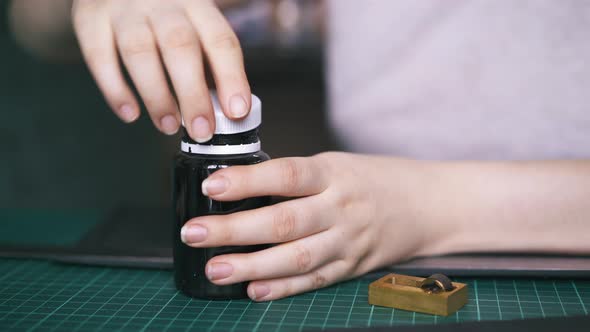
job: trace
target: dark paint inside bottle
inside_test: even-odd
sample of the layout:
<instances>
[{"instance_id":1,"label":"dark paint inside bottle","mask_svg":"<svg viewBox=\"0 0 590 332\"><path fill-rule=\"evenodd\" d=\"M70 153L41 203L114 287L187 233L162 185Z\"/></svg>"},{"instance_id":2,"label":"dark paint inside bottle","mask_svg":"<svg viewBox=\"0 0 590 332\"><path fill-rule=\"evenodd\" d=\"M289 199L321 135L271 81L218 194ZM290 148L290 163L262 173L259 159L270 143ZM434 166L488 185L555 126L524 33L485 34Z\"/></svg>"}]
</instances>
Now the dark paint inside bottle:
<instances>
[{"instance_id":1,"label":"dark paint inside bottle","mask_svg":"<svg viewBox=\"0 0 590 332\"><path fill-rule=\"evenodd\" d=\"M173 201L175 214L173 242L175 281L177 289L192 297L207 299L234 299L247 297L247 282L224 286L218 286L210 282L205 275L205 266L210 259L218 255L234 253L247 253L265 249L269 245L241 246L230 246L211 248L197 248L189 247L180 240L180 232L183 225L192 218L201 216L230 214L241 211L259 208L270 204L270 197L259 197L230 202L215 201L202 194L201 185L204 179L216 171L230 166L256 164L270 159L268 155L261 151L239 154L199 154L180 151L175 158L174 171ZM203 143L207 145L229 145L253 143L258 141L257 129L248 132L228 135L214 135L211 141ZM183 141L194 144L185 131Z\"/></svg>"}]
</instances>

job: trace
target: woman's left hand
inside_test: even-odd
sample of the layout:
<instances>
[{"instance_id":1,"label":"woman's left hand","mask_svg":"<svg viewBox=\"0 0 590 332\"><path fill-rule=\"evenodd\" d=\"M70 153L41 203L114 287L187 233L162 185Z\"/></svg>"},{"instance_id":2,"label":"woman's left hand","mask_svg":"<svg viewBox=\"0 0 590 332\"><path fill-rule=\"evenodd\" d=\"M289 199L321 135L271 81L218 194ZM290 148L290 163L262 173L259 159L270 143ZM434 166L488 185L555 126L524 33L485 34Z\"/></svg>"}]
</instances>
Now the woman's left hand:
<instances>
[{"instance_id":1,"label":"woman's left hand","mask_svg":"<svg viewBox=\"0 0 590 332\"><path fill-rule=\"evenodd\" d=\"M421 162L401 159L328 152L311 157L277 159L250 166L234 166L216 172L203 182L203 192L214 200L233 201L251 197L274 195L296 198L273 205L253 210L224 215L198 217L187 222L180 233L183 241L193 247L211 247L235 245L249 245L270 243L278 245L255 253L219 255L210 260L206 267L206 275L214 283L220 286L249 280L248 294L254 300L261 301L272 300L323 287L339 281L355 277L374 269L423 253L430 238L428 225L423 225L420 216L420 190L423 177Z\"/></svg>"}]
</instances>

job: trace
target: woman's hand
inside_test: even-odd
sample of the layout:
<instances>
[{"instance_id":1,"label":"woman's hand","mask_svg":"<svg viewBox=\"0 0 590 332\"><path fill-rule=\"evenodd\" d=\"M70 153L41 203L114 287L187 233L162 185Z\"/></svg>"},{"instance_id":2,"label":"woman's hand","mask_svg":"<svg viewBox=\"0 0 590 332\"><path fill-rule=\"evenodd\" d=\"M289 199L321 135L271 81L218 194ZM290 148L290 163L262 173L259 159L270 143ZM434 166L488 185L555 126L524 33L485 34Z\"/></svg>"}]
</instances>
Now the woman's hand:
<instances>
[{"instance_id":1,"label":"woman's hand","mask_svg":"<svg viewBox=\"0 0 590 332\"><path fill-rule=\"evenodd\" d=\"M383 158L341 153L324 153L313 157L276 159L252 166L235 166L215 172L203 184L203 192L214 200L231 201L257 196L274 195L297 198L266 207L222 216L206 216L192 219L183 227L181 236L184 242L194 247L209 247L271 243L279 244L263 251L246 254L233 254L218 256L209 261L205 273L213 283L220 285L249 281L248 295L255 300L271 300L323 287L338 281L358 276L378 267L423 253L429 228L421 224L417 215L420 210L419 194L423 168L419 162L392 158Z\"/></svg>"},{"instance_id":2,"label":"woman's hand","mask_svg":"<svg viewBox=\"0 0 590 332\"><path fill-rule=\"evenodd\" d=\"M191 137L200 143L209 140L213 134L215 123L208 89L205 78L204 63L208 63L214 78L224 113L231 118L242 118L249 112L251 102L250 91L244 68L242 53L238 39L225 19L212 0L125 0L73 0L72 20L82 53L100 89L114 112L125 122L132 122L139 117L139 105L123 75L119 58L130 76L156 127L167 135L177 133L182 118Z\"/></svg>"}]
</instances>

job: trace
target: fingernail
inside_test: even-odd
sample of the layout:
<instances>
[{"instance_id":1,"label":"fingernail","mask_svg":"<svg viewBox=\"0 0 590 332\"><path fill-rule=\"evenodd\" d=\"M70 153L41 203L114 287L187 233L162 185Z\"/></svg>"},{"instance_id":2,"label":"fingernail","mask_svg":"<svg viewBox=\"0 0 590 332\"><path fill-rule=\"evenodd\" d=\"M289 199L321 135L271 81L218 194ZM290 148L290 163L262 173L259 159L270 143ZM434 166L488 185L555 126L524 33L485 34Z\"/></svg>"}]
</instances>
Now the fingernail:
<instances>
[{"instance_id":1,"label":"fingernail","mask_svg":"<svg viewBox=\"0 0 590 332\"><path fill-rule=\"evenodd\" d=\"M172 135L176 133L178 130L178 123L175 116L171 115L167 115L160 119L160 121L161 127L163 132L168 135Z\"/></svg>"},{"instance_id":2,"label":"fingernail","mask_svg":"<svg viewBox=\"0 0 590 332\"><path fill-rule=\"evenodd\" d=\"M208 232L206 228L199 225L185 225L181 230L181 239L183 242L188 244L201 242L205 240L207 236L207 232Z\"/></svg>"},{"instance_id":3,"label":"fingernail","mask_svg":"<svg viewBox=\"0 0 590 332\"><path fill-rule=\"evenodd\" d=\"M211 140L212 135L209 122L205 117L199 116L193 120L191 125L193 138L198 142L201 143Z\"/></svg>"},{"instance_id":4,"label":"fingernail","mask_svg":"<svg viewBox=\"0 0 590 332\"><path fill-rule=\"evenodd\" d=\"M124 121L128 123L133 121L137 118L137 114L136 114L133 109L130 105L124 104L126 105L121 106L119 110L120 115L123 120Z\"/></svg>"},{"instance_id":5,"label":"fingernail","mask_svg":"<svg viewBox=\"0 0 590 332\"><path fill-rule=\"evenodd\" d=\"M205 179L202 183L202 192L205 196L218 195L223 193L227 190L229 186L229 182L226 177L218 176L214 178L209 178Z\"/></svg>"},{"instance_id":6,"label":"fingernail","mask_svg":"<svg viewBox=\"0 0 590 332\"><path fill-rule=\"evenodd\" d=\"M224 279L228 277L233 273L233 269L232 265L225 263L214 263L208 265L206 270L206 274L209 280L214 280Z\"/></svg>"},{"instance_id":7,"label":"fingernail","mask_svg":"<svg viewBox=\"0 0 590 332\"><path fill-rule=\"evenodd\" d=\"M247 104L243 97L237 94L230 98L229 104L230 112L235 118L240 118L246 115L248 111Z\"/></svg>"},{"instance_id":8,"label":"fingernail","mask_svg":"<svg viewBox=\"0 0 590 332\"><path fill-rule=\"evenodd\" d=\"M250 294L252 299L255 300L261 300L265 297L269 295L271 291L269 286L262 284L257 284L252 287L253 291L251 292L254 294Z\"/></svg>"}]
</instances>

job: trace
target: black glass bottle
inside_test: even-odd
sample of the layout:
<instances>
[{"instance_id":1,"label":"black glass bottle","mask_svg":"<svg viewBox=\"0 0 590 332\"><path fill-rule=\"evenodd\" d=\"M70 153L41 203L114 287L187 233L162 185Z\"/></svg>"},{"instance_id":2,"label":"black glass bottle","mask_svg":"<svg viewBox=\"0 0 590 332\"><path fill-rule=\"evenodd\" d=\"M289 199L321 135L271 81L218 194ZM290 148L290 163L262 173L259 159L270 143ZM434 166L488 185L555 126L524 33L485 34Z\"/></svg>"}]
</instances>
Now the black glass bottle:
<instances>
[{"instance_id":1,"label":"black glass bottle","mask_svg":"<svg viewBox=\"0 0 590 332\"><path fill-rule=\"evenodd\" d=\"M175 158L173 181L173 205L175 213L173 240L174 270L176 287L189 296L206 299L234 299L247 297L246 289L247 282L224 286L216 286L208 280L205 274L206 263L214 256L231 253L247 253L267 248L267 245L245 246L230 246L211 248L191 248L181 241L180 232L183 225L192 218L200 216L226 214L262 207L270 204L270 197L259 197L230 202L215 201L202 194L201 185L203 180L217 170L237 165L251 165L270 159L260 148L260 141L258 137L258 127L261 121L261 104L259 99L253 95L251 113L242 121L230 121L222 113L215 95L213 95L216 123L215 134L209 142L198 144L193 141L184 130L180 151Z\"/></svg>"}]
</instances>

